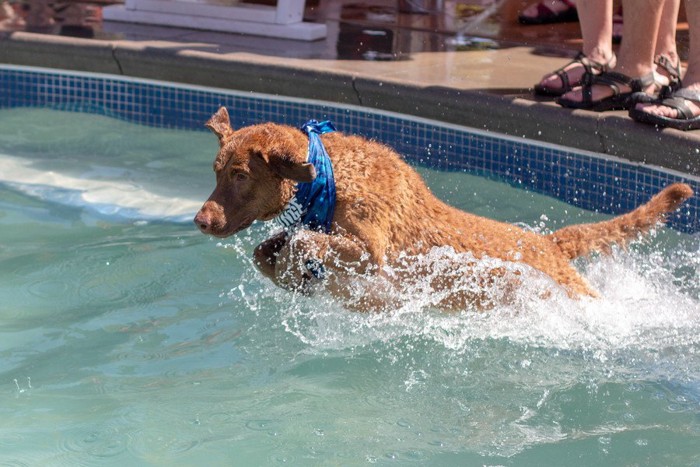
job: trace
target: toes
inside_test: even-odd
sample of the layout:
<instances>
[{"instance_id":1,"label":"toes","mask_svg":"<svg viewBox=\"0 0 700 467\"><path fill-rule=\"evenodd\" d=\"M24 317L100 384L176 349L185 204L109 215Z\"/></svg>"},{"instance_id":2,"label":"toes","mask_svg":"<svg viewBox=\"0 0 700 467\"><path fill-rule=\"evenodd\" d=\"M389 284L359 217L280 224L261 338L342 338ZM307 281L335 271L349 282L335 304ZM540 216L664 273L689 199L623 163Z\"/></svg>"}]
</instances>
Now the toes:
<instances>
[{"instance_id":1,"label":"toes","mask_svg":"<svg viewBox=\"0 0 700 467\"><path fill-rule=\"evenodd\" d=\"M660 105L646 104L637 104L636 109L654 115L662 117L673 118L673 119L678 118L678 113L676 109L675 109Z\"/></svg>"}]
</instances>

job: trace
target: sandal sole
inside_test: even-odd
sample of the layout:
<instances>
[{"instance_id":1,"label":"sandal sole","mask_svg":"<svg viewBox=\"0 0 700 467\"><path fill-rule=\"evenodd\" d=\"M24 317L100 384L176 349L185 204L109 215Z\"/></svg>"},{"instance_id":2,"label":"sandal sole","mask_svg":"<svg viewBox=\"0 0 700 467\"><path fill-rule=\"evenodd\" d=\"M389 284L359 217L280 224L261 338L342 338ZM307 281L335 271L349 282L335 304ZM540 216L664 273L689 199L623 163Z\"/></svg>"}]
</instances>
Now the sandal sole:
<instances>
[{"instance_id":1,"label":"sandal sole","mask_svg":"<svg viewBox=\"0 0 700 467\"><path fill-rule=\"evenodd\" d=\"M589 103L578 101L574 101L566 99L558 99L557 103L562 106L567 108L574 109L587 110L597 112L601 112L617 110L625 110L629 109L630 103L630 98L633 93L624 93L617 96L613 96Z\"/></svg>"},{"instance_id":2,"label":"sandal sole","mask_svg":"<svg viewBox=\"0 0 700 467\"><path fill-rule=\"evenodd\" d=\"M565 94L572 89L565 89L561 88L557 89L548 88L543 86L536 85L534 88L534 94L539 96L546 97L559 97Z\"/></svg>"}]
</instances>

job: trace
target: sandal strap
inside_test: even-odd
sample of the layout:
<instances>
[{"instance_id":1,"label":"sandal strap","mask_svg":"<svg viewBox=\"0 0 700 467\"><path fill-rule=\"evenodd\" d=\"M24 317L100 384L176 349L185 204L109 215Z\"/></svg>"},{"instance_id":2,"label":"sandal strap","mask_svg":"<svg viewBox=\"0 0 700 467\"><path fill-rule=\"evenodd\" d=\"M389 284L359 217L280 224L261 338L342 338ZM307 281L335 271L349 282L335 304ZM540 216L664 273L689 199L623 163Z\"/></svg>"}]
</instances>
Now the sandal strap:
<instances>
[{"instance_id":1,"label":"sandal strap","mask_svg":"<svg viewBox=\"0 0 700 467\"><path fill-rule=\"evenodd\" d=\"M610 72L597 75L591 75L590 88L594 85L603 85L609 87L613 92L613 96L619 96L621 93L620 85L627 85L631 87L630 82L631 81L629 77L620 73L614 72Z\"/></svg>"},{"instance_id":2,"label":"sandal strap","mask_svg":"<svg viewBox=\"0 0 700 467\"><path fill-rule=\"evenodd\" d=\"M582 102L589 104L593 103L592 89L594 85L601 85L609 87L613 92L613 98L622 95L621 86L628 86L631 90L630 94L643 91L654 83L654 77L653 72L638 78L632 78L619 72L605 71L597 74L586 72L582 80Z\"/></svg>"},{"instance_id":3,"label":"sandal strap","mask_svg":"<svg viewBox=\"0 0 700 467\"><path fill-rule=\"evenodd\" d=\"M700 103L700 90L695 90L687 88L682 88L674 92L673 97L680 97L686 100Z\"/></svg>"},{"instance_id":4,"label":"sandal strap","mask_svg":"<svg viewBox=\"0 0 700 467\"><path fill-rule=\"evenodd\" d=\"M681 78L680 60L674 65L671 60L668 56L664 54L660 54L655 58L654 63L665 70L668 73L670 81L675 82L680 82Z\"/></svg>"},{"instance_id":5,"label":"sandal strap","mask_svg":"<svg viewBox=\"0 0 700 467\"><path fill-rule=\"evenodd\" d=\"M561 89L571 89L572 86L571 86L568 73L562 69L559 69L554 72L555 74L560 80L562 84Z\"/></svg>"},{"instance_id":6,"label":"sandal strap","mask_svg":"<svg viewBox=\"0 0 700 467\"><path fill-rule=\"evenodd\" d=\"M581 64L585 70L586 65L583 61L587 58L583 52L579 52L574 59L562 67L561 67L552 73L559 78L562 83L562 89L571 89L571 85L568 73L567 68L574 64Z\"/></svg>"},{"instance_id":7,"label":"sandal strap","mask_svg":"<svg viewBox=\"0 0 700 467\"><path fill-rule=\"evenodd\" d=\"M654 74L653 71L645 75L631 80L631 86L634 92L644 92L645 89L651 87L655 82Z\"/></svg>"},{"instance_id":8,"label":"sandal strap","mask_svg":"<svg viewBox=\"0 0 700 467\"><path fill-rule=\"evenodd\" d=\"M674 92L682 88L681 72L680 65L680 60L674 65L669 57L663 53L655 57L654 63L665 70L668 76L669 84L660 86L658 94L661 99L672 97Z\"/></svg>"},{"instance_id":9,"label":"sandal strap","mask_svg":"<svg viewBox=\"0 0 700 467\"><path fill-rule=\"evenodd\" d=\"M592 73L596 74L605 72L609 70L610 64L614 59L614 54L606 64L589 59L581 50L573 60L551 73L559 78L562 84L561 88L567 90L573 88L567 69L568 68L575 64L579 64L584 67L584 73Z\"/></svg>"},{"instance_id":10,"label":"sandal strap","mask_svg":"<svg viewBox=\"0 0 700 467\"><path fill-rule=\"evenodd\" d=\"M581 50L574 59L569 63L553 72L562 82L562 89L572 89L568 73L567 68L576 63L581 64L584 68L584 72L582 76L580 84L584 87L584 94L586 94L585 82L591 79L586 76L592 76L608 72L611 63L615 58L614 54L606 64L589 59Z\"/></svg>"},{"instance_id":11,"label":"sandal strap","mask_svg":"<svg viewBox=\"0 0 700 467\"><path fill-rule=\"evenodd\" d=\"M595 75L608 72L611 64L615 59L614 53L606 63L596 61L588 58L581 50L573 60L547 75L547 79L555 75L560 81L562 85L557 89L560 89L562 94L570 90L575 86L584 84L587 75ZM572 83L569 75L572 65L581 65L584 69L579 82ZM537 85L535 88L537 93Z\"/></svg>"},{"instance_id":12,"label":"sandal strap","mask_svg":"<svg viewBox=\"0 0 700 467\"><path fill-rule=\"evenodd\" d=\"M692 101L698 103L700 106L700 90L694 90L686 88L683 88L673 91L662 92L657 96L647 94L643 92L637 92L632 95L631 100L634 104L644 104L663 105L679 110L675 105L669 105L667 104L673 102L674 104L681 101ZM683 108L688 108L684 104Z\"/></svg>"},{"instance_id":13,"label":"sandal strap","mask_svg":"<svg viewBox=\"0 0 700 467\"><path fill-rule=\"evenodd\" d=\"M652 99L638 102L649 103L674 109L678 112L679 116L676 120L689 120L697 117L685 102L690 101L700 104L700 90L694 90L686 88L682 88L677 90L665 98Z\"/></svg>"},{"instance_id":14,"label":"sandal strap","mask_svg":"<svg viewBox=\"0 0 700 467\"><path fill-rule=\"evenodd\" d=\"M686 103L687 101L691 101L700 105L700 91L686 88L682 88L675 91L670 98L665 99L661 101L661 105L662 105L676 109L685 119L691 119L696 117Z\"/></svg>"},{"instance_id":15,"label":"sandal strap","mask_svg":"<svg viewBox=\"0 0 700 467\"><path fill-rule=\"evenodd\" d=\"M622 73L609 71L601 74L591 76L591 85L598 84L609 86L613 89L617 96L620 92L620 86L623 85L629 87L632 92L642 92L647 88L654 84L654 77L653 72L641 77L636 78L632 78Z\"/></svg>"},{"instance_id":16,"label":"sandal strap","mask_svg":"<svg viewBox=\"0 0 700 467\"><path fill-rule=\"evenodd\" d=\"M614 52L609 60L605 63L596 61L589 58L582 52L579 53L580 58L579 60L583 65L588 67L592 70L594 70L600 73L609 72L611 63L616 59Z\"/></svg>"},{"instance_id":17,"label":"sandal strap","mask_svg":"<svg viewBox=\"0 0 700 467\"><path fill-rule=\"evenodd\" d=\"M686 99L682 97L670 97L659 102L657 105L661 105L670 108L674 109L678 112L679 116L678 120L688 120L694 118L695 116L690 108L686 105Z\"/></svg>"}]
</instances>

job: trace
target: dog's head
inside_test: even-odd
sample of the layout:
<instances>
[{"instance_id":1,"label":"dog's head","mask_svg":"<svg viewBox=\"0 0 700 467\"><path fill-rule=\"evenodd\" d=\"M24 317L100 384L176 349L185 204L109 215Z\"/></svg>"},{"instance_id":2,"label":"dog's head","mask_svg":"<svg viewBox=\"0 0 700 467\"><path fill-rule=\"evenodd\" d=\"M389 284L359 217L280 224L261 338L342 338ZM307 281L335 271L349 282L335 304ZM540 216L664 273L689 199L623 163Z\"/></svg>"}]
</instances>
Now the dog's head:
<instances>
[{"instance_id":1,"label":"dog's head","mask_svg":"<svg viewBox=\"0 0 700 467\"><path fill-rule=\"evenodd\" d=\"M314 167L306 161L308 140L302 132L291 127L273 124L262 124L235 130L231 127L227 110L223 107L205 124L219 139L220 147L214 163L214 171L216 175L216 187L193 220L202 232L219 237L227 237L248 227L256 220L270 220L281 212L293 196L295 182L311 182L316 176Z\"/></svg>"}]
</instances>

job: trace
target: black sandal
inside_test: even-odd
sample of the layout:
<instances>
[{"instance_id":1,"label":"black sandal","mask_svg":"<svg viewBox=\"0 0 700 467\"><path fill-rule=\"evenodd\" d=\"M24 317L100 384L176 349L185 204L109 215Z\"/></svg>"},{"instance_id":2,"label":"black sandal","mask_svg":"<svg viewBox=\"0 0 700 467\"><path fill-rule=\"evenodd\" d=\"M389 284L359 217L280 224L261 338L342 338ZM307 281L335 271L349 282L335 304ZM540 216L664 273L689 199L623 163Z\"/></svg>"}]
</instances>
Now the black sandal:
<instances>
[{"instance_id":1,"label":"black sandal","mask_svg":"<svg viewBox=\"0 0 700 467\"><path fill-rule=\"evenodd\" d=\"M634 108L637 103L654 104L658 104L663 100L672 97L674 93L682 88L680 61L675 65L672 64L670 58L665 55L659 55L654 59L654 64L664 69L668 76L669 83L662 85L657 81L658 89L656 95L650 95L643 92L636 92L630 99L630 108Z\"/></svg>"},{"instance_id":2,"label":"black sandal","mask_svg":"<svg viewBox=\"0 0 700 467\"><path fill-rule=\"evenodd\" d=\"M544 86L540 83L534 85L534 92L536 95L550 97L558 97L570 91L575 87L581 85L584 77L586 73L599 74L609 71L610 67L610 63L614 60L615 55L605 64L588 59L583 52L579 52L577 56L572 61L546 76L551 76L555 75L560 79L562 86L555 88ZM568 72L565 69L575 64L581 64L584 68L584 73L579 81L572 82L570 81Z\"/></svg>"},{"instance_id":3,"label":"black sandal","mask_svg":"<svg viewBox=\"0 0 700 467\"><path fill-rule=\"evenodd\" d=\"M672 93L669 97L655 101L652 103L675 109L679 115L675 118L657 115L632 107L629 112L630 117L636 121L655 125L661 127L667 127L685 131L691 130L700 129L700 115L694 115L691 109L687 106L686 101L692 101L700 105L700 91L696 91L688 89L679 89Z\"/></svg>"},{"instance_id":4,"label":"black sandal","mask_svg":"<svg viewBox=\"0 0 700 467\"><path fill-rule=\"evenodd\" d=\"M682 88L681 75L680 58L675 66L667 55L661 54L655 58L654 63L658 67L662 68L666 71L670 84L661 86L661 92L666 92L670 94Z\"/></svg>"},{"instance_id":5,"label":"black sandal","mask_svg":"<svg viewBox=\"0 0 700 467\"><path fill-rule=\"evenodd\" d=\"M623 110L629 108L631 96L636 93L642 92L655 82L653 72L639 78L632 78L621 73L608 71L597 75L588 73L584 77L582 85L582 101L577 101L561 97L556 101L564 107L576 109L582 109L600 112L612 110ZM612 95L596 101L592 99L592 89L594 85L600 85L607 86L613 91ZM621 86L629 87L631 91L621 92Z\"/></svg>"}]
</instances>

